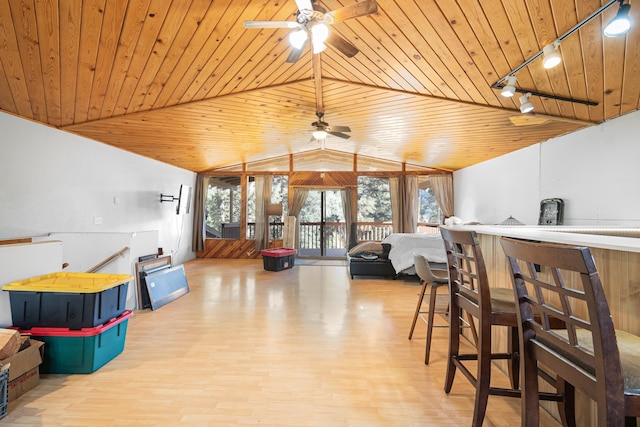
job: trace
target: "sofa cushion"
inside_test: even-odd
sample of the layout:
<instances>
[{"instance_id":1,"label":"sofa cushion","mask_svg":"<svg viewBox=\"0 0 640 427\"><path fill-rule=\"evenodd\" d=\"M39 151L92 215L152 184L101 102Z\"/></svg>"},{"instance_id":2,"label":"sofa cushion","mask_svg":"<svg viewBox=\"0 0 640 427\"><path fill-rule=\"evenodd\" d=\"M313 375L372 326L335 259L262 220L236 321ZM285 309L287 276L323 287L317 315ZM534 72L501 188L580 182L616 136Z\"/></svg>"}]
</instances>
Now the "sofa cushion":
<instances>
[{"instance_id":1,"label":"sofa cushion","mask_svg":"<svg viewBox=\"0 0 640 427\"><path fill-rule=\"evenodd\" d=\"M374 253L378 255L382 254L384 252L384 248L380 242L370 241L360 243L349 250L348 255L351 256L356 256L357 254L366 252L369 253Z\"/></svg>"}]
</instances>

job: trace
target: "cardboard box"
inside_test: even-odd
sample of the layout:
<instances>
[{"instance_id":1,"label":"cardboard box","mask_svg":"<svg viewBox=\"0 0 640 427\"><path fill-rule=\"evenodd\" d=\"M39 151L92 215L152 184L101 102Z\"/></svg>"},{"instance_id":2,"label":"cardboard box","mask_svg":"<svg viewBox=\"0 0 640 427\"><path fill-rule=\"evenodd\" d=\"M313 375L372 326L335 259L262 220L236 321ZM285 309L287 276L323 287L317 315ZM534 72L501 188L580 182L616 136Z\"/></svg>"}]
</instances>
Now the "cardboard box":
<instances>
[{"instance_id":1,"label":"cardboard box","mask_svg":"<svg viewBox=\"0 0 640 427\"><path fill-rule=\"evenodd\" d=\"M44 342L30 339L30 345L9 358L2 360L2 365L10 364L9 370L8 397L8 401L12 401L39 384L39 365L43 362Z\"/></svg>"}]
</instances>

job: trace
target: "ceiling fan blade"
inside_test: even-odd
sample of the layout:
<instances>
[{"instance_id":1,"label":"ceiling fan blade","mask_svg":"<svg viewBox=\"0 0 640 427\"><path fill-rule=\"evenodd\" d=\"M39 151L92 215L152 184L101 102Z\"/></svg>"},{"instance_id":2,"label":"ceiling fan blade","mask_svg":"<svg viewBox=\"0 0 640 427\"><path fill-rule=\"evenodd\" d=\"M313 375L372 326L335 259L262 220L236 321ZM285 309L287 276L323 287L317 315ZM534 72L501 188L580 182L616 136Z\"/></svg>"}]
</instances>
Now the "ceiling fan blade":
<instances>
[{"instance_id":1,"label":"ceiling fan blade","mask_svg":"<svg viewBox=\"0 0 640 427\"><path fill-rule=\"evenodd\" d=\"M286 60L287 63L294 63L298 61L306 46L308 42L306 40L301 47L302 48L298 49L292 47L289 55Z\"/></svg>"},{"instance_id":2,"label":"ceiling fan blade","mask_svg":"<svg viewBox=\"0 0 640 427\"><path fill-rule=\"evenodd\" d=\"M351 132L351 129L347 126L330 126L330 130L333 132Z\"/></svg>"},{"instance_id":3,"label":"ceiling fan blade","mask_svg":"<svg viewBox=\"0 0 640 427\"><path fill-rule=\"evenodd\" d=\"M376 0L364 0L329 12L326 15L330 15L334 22L340 22L349 19L367 15L378 12Z\"/></svg>"},{"instance_id":4,"label":"ceiling fan blade","mask_svg":"<svg viewBox=\"0 0 640 427\"><path fill-rule=\"evenodd\" d=\"M301 27L299 23L292 21L257 21L244 21L244 27L248 29L261 28L285 28L292 29Z\"/></svg>"},{"instance_id":5,"label":"ceiling fan blade","mask_svg":"<svg viewBox=\"0 0 640 427\"><path fill-rule=\"evenodd\" d=\"M295 0L297 6L299 11L303 14L310 17L313 12L313 8L312 1L310 0Z\"/></svg>"},{"instance_id":6,"label":"ceiling fan blade","mask_svg":"<svg viewBox=\"0 0 640 427\"><path fill-rule=\"evenodd\" d=\"M341 132L330 131L328 133L334 136L341 137L339 138L349 139L351 136Z\"/></svg>"},{"instance_id":7,"label":"ceiling fan blade","mask_svg":"<svg viewBox=\"0 0 640 427\"><path fill-rule=\"evenodd\" d=\"M350 58L356 55L359 51L359 49L345 39L338 35L333 31L331 31L327 39L327 43L330 44L346 56Z\"/></svg>"}]
</instances>

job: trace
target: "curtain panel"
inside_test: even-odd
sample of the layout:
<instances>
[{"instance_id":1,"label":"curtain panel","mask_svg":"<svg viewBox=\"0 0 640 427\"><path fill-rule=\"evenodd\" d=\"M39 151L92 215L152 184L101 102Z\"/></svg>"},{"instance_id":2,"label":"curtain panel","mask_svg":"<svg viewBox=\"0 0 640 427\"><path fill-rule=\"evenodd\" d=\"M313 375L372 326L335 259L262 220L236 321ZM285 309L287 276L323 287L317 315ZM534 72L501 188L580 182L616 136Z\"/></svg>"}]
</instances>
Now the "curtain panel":
<instances>
[{"instance_id":1,"label":"curtain panel","mask_svg":"<svg viewBox=\"0 0 640 427\"><path fill-rule=\"evenodd\" d=\"M295 235L294 240L295 244L295 248L299 248L299 215L302 208L304 204L308 197L309 189L305 188L295 187L293 193L292 202L289 208L289 215L296 217L295 226Z\"/></svg>"},{"instance_id":2,"label":"curtain panel","mask_svg":"<svg viewBox=\"0 0 640 427\"><path fill-rule=\"evenodd\" d=\"M444 175L428 175L429 182L437 202L443 214L444 218L452 217L454 214L453 179L451 174Z\"/></svg>"},{"instance_id":3,"label":"curtain panel","mask_svg":"<svg viewBox=\"0 0 640 427\"><path fill-rule=\"evenodd\" d=\"M193 223L192 246L192 251L203 251L205 248L205 241L206 233L205 229L206 225L205 221L206 199L206 195L208 183L208 177L202 174L197 174L194 192L194 204Z\"/></svg>"},{"instance_id":4,"label":"curtain panel","mask_svg":"<svg viewBox=\"0 0 640 427\"><path fill-rule=\"evenodd\" d=\"M403 211L402 182L400 178L396 176L392 177L389 177L390 197L391 201L392 219L392 227L393 233L401 233L403 225L402 223Z\"/></svg>"},{"instance_id":5,"label":"curtain panel","mask_svg":"<svg viewBox=\"0 0 640 427\"><path fill-rule=\"evenodd\" d=\"M255 197L256 201L255 212L255 246L256 252L269 247L269 218L267 210L267 205L270 204L271 198L272 176L268 175L259 175L255 177Z\"/></svg>"},{"instance_id":6,"label":"curtain panel","mask_svg":"<svg viewBox=\"0 0 640 427\"><path fill-rule=\"evenodd\" d=\"M419 215L419 199L418 178L416 175L404 176L405 183L404 188L404 204L402 220L403 224L403 232L408 233L414 233L417 231L417 227Z\"/></svg>"}]
</instances>

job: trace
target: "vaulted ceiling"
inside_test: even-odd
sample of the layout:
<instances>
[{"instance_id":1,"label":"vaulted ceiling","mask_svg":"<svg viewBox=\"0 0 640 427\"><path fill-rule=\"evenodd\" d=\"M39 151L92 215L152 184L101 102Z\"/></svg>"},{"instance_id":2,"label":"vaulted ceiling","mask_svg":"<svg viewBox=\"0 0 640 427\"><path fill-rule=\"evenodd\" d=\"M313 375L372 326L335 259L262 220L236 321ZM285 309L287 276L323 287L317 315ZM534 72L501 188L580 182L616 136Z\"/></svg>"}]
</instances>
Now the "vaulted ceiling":
<instances>
[{"instance_id":1,"label":"vaulted ceiling","mask_svg":"<svg viewBox=\"0 0 640 427\"><path fill-rule=\"evenodd\" d=\"M518 88L596 105L532 96L534 114L520 114L518 96L506 99L492 86L610 0L378 0L376 13L335 23L330 29L360 50L350 59L331 46L317 56L307 48L296 63L285 62L290 52L287 29L245 29L244 20L295 20L298 11L295 0L82 0L12 0L0 2L0 109L195 172L322 148L452 171L639 109L640 102L640 3L631 1L631 15L637 24L622 38L603 38L601 29L617 12L617 3L561 41L562 64L546 71L537 57L517 72ZM350 139L328 136L323 145L309 139L318 106L324 110L326 123L351 127ZM330 11L352 4L357 0L319 0L316 5Z\"/></svg>"}]
</instances>

